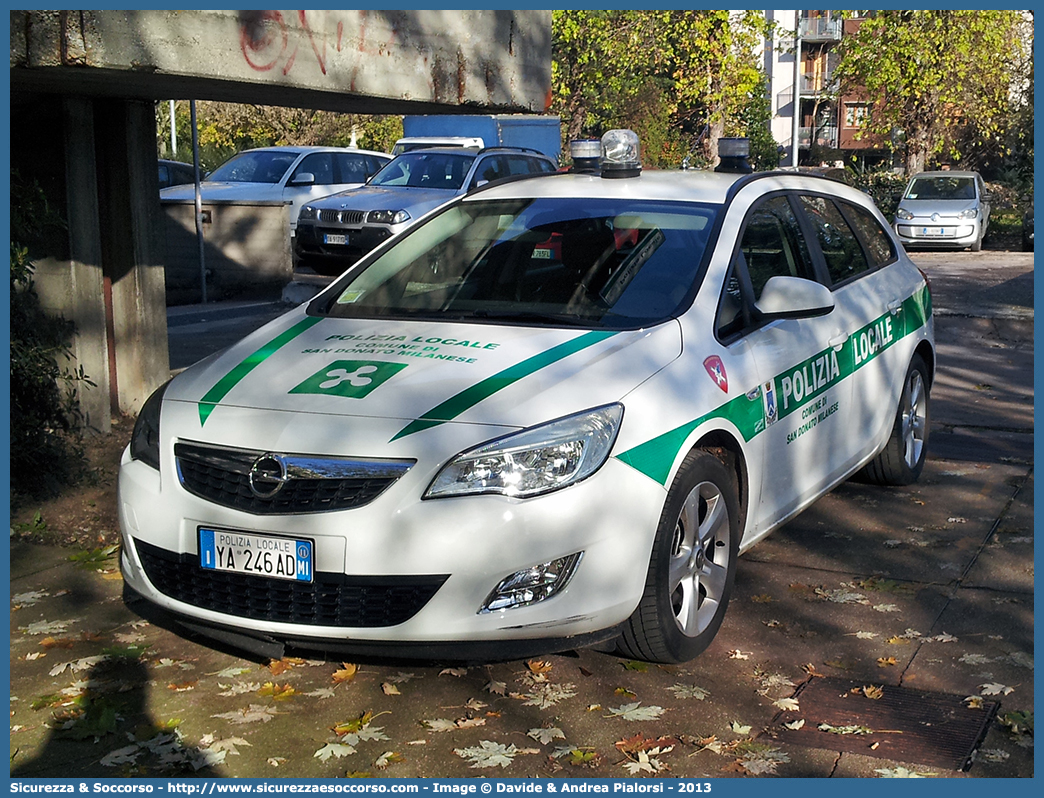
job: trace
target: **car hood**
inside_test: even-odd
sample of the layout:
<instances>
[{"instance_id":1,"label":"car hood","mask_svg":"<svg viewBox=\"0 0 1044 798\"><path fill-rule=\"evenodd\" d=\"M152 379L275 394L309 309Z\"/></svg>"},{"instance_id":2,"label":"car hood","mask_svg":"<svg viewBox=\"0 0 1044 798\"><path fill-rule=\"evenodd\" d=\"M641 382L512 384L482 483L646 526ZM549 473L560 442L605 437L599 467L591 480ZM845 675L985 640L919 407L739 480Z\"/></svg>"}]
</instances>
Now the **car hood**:
<instances>
[{"instance_id":1,"label":"car hood","mask_svg":"<svg viewBox=\"0 0 1044 798\"><path fill-rule=\"evenodd\" d=\"M282 200L283 188L278 184L247 182L232 182L202 181L200 185L202 201L229 200L247 200L251 201ZM178 185L161 190L160 195L161 199L172 199L176 200L195 199L195 189L193 184Z\"/></svg>"},{"instance_id":2,"label":"car hood","mask_svg":"<svg viewBox=\"0 0 1044 798\"><path fill-rule=\"evenodd\" d=\"M915 200L905 199L900 202L899 207L908 211L916 216L931 216L934 212L942 216L956 216L966 209L977 209L980 204L978 200L941 200L937 199L925 200Z\"/></svg>"},{"instance_id":3,"label":"car hood","mask_svg":"<svg viewBox=\"0 0 1044 798\"><path fill-rule=\"evenodd\" d=\"M408 210L414 219L463 192L458 190L417 188L401 186L395 187L366 186L361 188L342 192L323 200L317 207L362 211L379 210Z\"/></svg>"},{"instance_id":4,"label":"car hood","mask_svg":"<svg viewBox=\"0 0 1044 798\"><path fill-rule=\"evenodd\" d=\"M174 434L196 436L205 428L221 431L223 418L243 418L243 410L296 414L293 418L331 416L394 420L378 426L397 431L392 440L450 422L521 428L619 400L681 354L681 332L676 320L635 332L436 322L308 317L302 307L264 326L239 343L178 375L168 387L163 401L193 404L191 416L179 409L179 418L191 417L193 429L180 429Z\"/></svg>"}]
</instances>

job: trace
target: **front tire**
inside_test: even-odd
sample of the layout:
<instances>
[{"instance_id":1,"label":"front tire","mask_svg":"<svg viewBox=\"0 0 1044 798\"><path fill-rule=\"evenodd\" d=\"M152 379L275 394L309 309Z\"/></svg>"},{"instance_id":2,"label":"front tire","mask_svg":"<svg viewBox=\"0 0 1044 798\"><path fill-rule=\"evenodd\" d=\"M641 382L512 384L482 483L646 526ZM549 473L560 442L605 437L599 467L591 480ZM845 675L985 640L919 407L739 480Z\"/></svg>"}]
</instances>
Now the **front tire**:
<instances>
[{"instance_id":1,"label":"front tire","mask_svg":"<svg viewBox=\"0 0 1044 798\"><path fill-rule=\"evenodd\" d=\"M863 473L867 481L882 485L899 486L912 484L918 479L925 463L930 426L929 399L929 381L927 369L922 358L915 354L909 366L892 430L885 448L864 468Z\"/></svg>"},{"instance_id":2,"label":"front tire","mask_svg":"<svg viewBox=\"0 0 1044 798\"><path fill-rule=\"evenodd\" d=\"M734 583L741 531L738 492L735 472L707 450L695 450L686 457L668 494L655 537L643 596L624 628L618 647L624 656L656 662L679 663L691 660L707 648L721 625Z\"/></svg>"}]
</instances>

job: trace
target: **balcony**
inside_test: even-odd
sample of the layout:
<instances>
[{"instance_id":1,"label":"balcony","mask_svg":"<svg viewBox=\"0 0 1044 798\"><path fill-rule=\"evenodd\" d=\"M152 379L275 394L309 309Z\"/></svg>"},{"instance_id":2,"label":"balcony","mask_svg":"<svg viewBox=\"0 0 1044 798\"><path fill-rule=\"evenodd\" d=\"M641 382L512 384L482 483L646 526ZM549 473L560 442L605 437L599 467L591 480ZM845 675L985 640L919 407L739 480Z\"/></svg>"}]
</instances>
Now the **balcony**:
<instances>
[{"instance_id":1,"label":"balcony","mask_svg":"<svg viewBox=\"0 0 1044 798\"><path fill-rule=\"evenodd\" d=\"M815 133L815 144L818 146L836 149L838 145L838 129L836 125L817 126L814 130L812 127L800 127L798 142L800 148L807 149L811 146L813 129Z\"/></svg>"},{"instance_id":2,"label":"balcony","mask_svg":"<svg viewBox=\"0 0 1044 798\"><path fill-rule=\"evenodd\" d=\"M842 34L842 20L825 17L811 17L800 19L798 28L802 39L809 42L823 42L840 41Z\"/></svg>"},{"instance_id":3,"label":"balcony","mask_svg":"<svg viewBox=\"0 0 1044 798\"><path fill-rule=\"evenodd\" d=\"M830 92L836 88L832 71L816 73L804 73L801 77L801 93L806 96L818 94L824 92Z\"/></svg>"}]
</instances>

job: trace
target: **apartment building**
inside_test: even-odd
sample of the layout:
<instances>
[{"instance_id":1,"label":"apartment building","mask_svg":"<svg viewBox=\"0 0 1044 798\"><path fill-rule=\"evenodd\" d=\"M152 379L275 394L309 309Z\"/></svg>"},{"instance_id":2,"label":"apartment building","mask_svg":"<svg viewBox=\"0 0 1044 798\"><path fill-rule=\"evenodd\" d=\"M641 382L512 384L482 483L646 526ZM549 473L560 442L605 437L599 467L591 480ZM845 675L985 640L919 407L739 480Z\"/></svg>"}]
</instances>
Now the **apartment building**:
<instances>
[{"instance_id":1,"label":"apartment building","mask_svg":"<svg viewBox=\"0 0 1044 798\"><path fill-rule=\"evenodd\" d=\"M886 143L877 138L860 134L860 128L870 106L869 98L858 94L838 95L834 71L838 60L837 47L845 36L855 32L861 22L859 18L845 19L837 12L826 10L766 10L766 17L776 24L775 34L765 43L764 63L772 109L771 130L774 138L783 149L782 165L819 165L824 161L831 165L838 160L849 162L853 154L861 164L869 165L889 158ZM795 127L797 145L795 162Z\"/></svg>"}]
</instances>

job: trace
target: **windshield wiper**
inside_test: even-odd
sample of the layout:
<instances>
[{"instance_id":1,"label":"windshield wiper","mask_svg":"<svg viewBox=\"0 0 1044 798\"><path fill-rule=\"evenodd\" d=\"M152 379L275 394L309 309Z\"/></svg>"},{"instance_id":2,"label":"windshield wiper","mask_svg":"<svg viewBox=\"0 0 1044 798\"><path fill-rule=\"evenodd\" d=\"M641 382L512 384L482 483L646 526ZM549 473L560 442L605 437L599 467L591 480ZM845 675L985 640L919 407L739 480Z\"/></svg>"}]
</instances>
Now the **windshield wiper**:
<instances>
[{"instance_id":1,"label":"windshield wiper","mask_svg":"<svg viewBox=\"0 0 1044 798\"><path fill-rule=\"evenodd\" d=\"M517 321L562 324L573 326L592 320L584 318L577 314L556 313L548 313L524 310L499 310L477 309L470 314L475 318L502 321Z\"/></svg>"}]
</instances>

